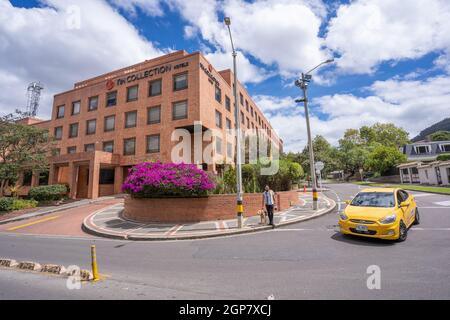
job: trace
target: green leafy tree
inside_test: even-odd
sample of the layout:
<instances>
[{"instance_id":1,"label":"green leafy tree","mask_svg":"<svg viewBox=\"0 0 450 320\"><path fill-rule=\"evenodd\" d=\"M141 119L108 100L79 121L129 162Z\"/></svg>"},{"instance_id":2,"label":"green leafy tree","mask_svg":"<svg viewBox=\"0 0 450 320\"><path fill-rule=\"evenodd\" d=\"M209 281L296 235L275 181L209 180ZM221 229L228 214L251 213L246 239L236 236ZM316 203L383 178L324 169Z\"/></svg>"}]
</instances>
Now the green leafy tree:
<instances>
[{"instance_id":1,"label":"green leafy tree","mask_svg":"<svg viewBox=\"0 0 450 320\"><path fill-rule=\"evenodd\" d=\"M398 150L398 148L390 146L378 145L373 150L368 156L367 161L367 166L372 170L378 172L381 176L385 173L390 169L398 164L406 161L406 156Z\"/></svg>"},{"instance_id":2,"label":"green leafy tree","mask_svg":"<svg viewBox=\"0 0 450 320\"><path fill-rule=\"evenodd\" d=\"M445 141L450 140L450 131L438 131L430 135L431 141Z\"/></svg>"},{"instance_id":3,"label":"green leafy tree","mask_svg":"<svg viewBox=\"0 0 450 320\"><path fill-rule=\"evenodd\" d=\"M359 131L361 138L367 146L376 143L378 143L387 146L399 147L405 144L409 143L409 133L402 128L398 127L391 123L377 123L371 126L365 126L361 127Z\"/></svg>"},{"instance_id":4,"label":"green leafy tree","mask_svg":"<svg viewBox=\"0 0 450 320\"><path fill-rule=\"evenodd\" d=\"M34 126L24 125L15 122L18 118L13 115L1 116L0 123L0 194L3 194L6 185L8 181L15 183L18 178L19 172L25 168L29 170L43 171L48 169L47 157L53 148L53 144L52 139L48 136L48 131Z\"/></svg>"}]
</instances>

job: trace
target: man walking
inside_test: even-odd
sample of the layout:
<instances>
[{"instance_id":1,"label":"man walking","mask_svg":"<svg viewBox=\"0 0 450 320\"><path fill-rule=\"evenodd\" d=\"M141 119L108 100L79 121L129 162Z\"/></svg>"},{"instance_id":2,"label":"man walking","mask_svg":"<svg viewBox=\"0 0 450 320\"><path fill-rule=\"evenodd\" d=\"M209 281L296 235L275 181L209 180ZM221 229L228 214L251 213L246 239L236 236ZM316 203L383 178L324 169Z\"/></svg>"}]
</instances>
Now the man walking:
<instances>
[{"instance_id":1,"label":"man walking","mask_svg":"<svg viewBox=\"0 0 450 320\"><path fill-rule=\"evenodd\" d=\"M265 186L265 190L263 193L262 206L264 210L264 206L265 206L269 219L269 224L273 226L274 228L273 218L273 214L275 202L274 192L272 191L268 185Z\"/></svg>"}]
</instances>

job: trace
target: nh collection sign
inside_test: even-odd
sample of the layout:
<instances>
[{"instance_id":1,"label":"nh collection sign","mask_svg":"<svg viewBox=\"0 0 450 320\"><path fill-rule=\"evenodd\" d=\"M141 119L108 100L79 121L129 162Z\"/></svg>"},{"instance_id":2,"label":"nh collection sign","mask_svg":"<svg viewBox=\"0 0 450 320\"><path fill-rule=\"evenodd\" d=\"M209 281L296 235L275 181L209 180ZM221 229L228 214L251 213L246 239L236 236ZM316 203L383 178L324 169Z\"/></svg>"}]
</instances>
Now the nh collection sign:
<instances>
[{"instance_id":1,"label":"nh collection sign","mask_svg":"<svg viewBox=\"0 0 450 320\"><path fill-rule=\"evenodd\" d=\"M211 84L215 84L216 86L220 86L220 83L215 77L212 73L212 67L210 64L207 69L202 63L200 63L200 67L205 73L208 77L208 79Z\"/></svg>"},{"instance_id":2,"label":"nh collection sign","mask_svg":"<svg viewBox=\"0 0 450 320\"><path fill-rule=\"evenodd\" d=\"M130 83L144 79L168 73L173 70L177 70L188 67L189 63L188 62L184 62L173 66L169 64L157 67L137 73L129 75L125 77L120 78L115 81L118 86ZM111 90L115 83L110 80L106 84L108 90Z\"/></svg>"}]
</instances>

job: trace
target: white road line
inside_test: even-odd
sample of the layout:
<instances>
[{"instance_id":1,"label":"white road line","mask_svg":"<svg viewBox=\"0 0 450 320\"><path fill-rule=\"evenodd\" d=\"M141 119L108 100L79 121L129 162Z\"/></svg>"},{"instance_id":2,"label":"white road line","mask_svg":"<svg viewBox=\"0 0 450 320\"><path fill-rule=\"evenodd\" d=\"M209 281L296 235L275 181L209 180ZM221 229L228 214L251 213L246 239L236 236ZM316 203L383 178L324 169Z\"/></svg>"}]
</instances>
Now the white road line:
<instances>
[{"instance_id":1,"label":"white road line","mask_svg":"<svg viewBox=\"0 0 450 320\"><path fill-rule=\"evenodd\" d=\"M445 206L449 207L450 205L450 200L448 201L434 202L434 204L436 204L440 206Z\"/></svg>"},{"instance_id":2,"label":"white road line","mask_svg":"<svg viewBox=\"0 0 450 320\"><path fill-rule=\"evenodd\" d=\"M446 207L441 207L443 206L439 207L426 207L418 206L418 209L444 209L449 211L450 213L450 208Z\"/></svg>"}]
</instances>

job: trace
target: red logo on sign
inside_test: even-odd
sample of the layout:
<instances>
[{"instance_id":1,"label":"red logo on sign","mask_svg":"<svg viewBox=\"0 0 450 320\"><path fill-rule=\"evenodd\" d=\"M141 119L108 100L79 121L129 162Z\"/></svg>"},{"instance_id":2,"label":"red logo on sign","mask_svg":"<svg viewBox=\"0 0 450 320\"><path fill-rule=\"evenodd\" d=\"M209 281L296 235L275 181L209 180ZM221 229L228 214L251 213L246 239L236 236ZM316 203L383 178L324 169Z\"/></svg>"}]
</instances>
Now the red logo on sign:
<instances>
[{"instance_id":1,"label":"red logo on sign","mask_svg":"<svg viewBox=\"0 0 450 320\"><path fill-rule=\"evenodd\" d=\"M113 89L114 85L114 82L112 80L108 80L106 83L106 87L108 91L109 90Z\"/></svg>"},{"instance_id":2,"label":"red logo on sign","mask_svg":"<svg viewBox=\"0 0 450 320\"><path fill-rule=\"evenodd\" d=\"M212 72L212 68L213 69L211 64L209 64L208 67L209 72Z\"/></svg>"}]
</instances>

